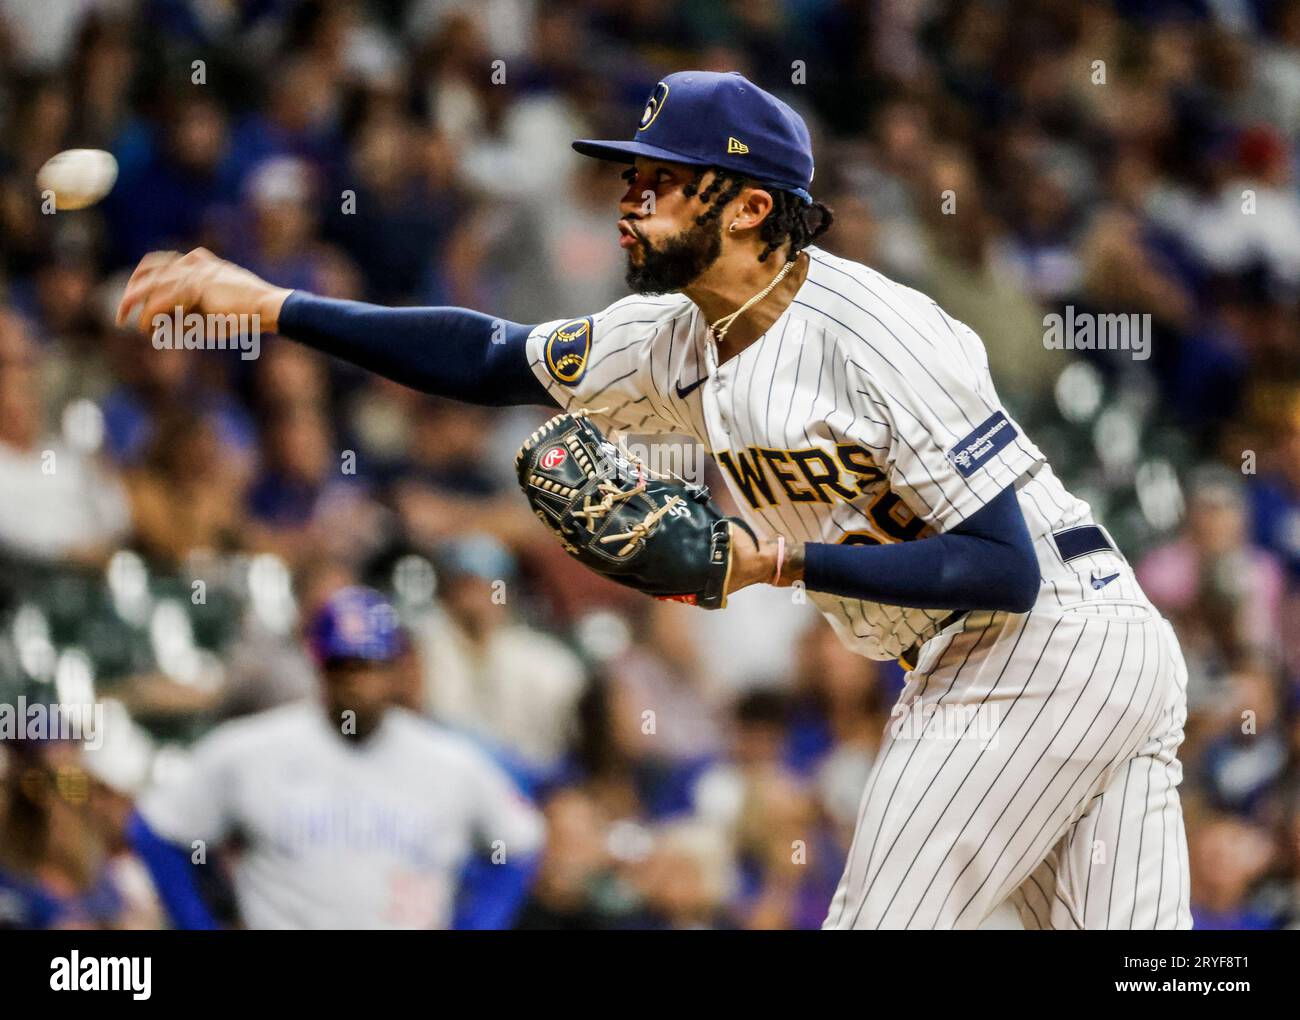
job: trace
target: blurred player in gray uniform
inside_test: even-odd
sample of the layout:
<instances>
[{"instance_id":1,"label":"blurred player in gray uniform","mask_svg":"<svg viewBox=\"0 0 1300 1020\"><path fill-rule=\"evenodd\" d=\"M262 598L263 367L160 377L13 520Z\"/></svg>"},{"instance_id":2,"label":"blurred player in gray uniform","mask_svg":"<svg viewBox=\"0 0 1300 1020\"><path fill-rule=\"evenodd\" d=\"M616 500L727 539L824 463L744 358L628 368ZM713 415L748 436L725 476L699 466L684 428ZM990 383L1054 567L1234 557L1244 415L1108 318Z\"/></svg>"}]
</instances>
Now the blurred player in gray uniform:
<instances>
[{"instance_id":1,"label":"blurred player in gray uniform","mask_svg":"<svg viewBox=\"0 0 1300 1020\"><path fill-rule=\"evenodd\" d=\"M359 929L390 928L506 928L523 898L544 836L540 816L478 747L400 706L406 640L393 607L372 589L346 588L336 593L310 625L310 647L321 668L323 695L221 725L195 746L188 775L145 794L131 830L134 844L148 864L175 926L202 929L215 923L194 879L191 862L200 848L208 859L227 847L234 853L233 882L241 923L252 928Z\"/></svg>"},{"instance_id":2,"label":"blurred player in gray uniform","mask_svg":"<svg viewBox=\"0 0 1300 1020\"><path fill-rule=\"evenodd\" d=\"M1010 898L1026 926L1060 928L1189 927L1187 854L1178 791L1186 675L1176 640L1087 504L1070 494L999 400L981 339L924 295L815 246L832 213L812 198L813 162L808 130L792 108L736 74L681 72L662 79L648 97L632 141L575 141L578 152L628 165L617 225L632 295L599 312L525 326L454 308L386 309L280 289L204 251L147 255L126 288L119 315L140 307L142 328L177 307L223 315L256 312L267 327L423 390L483 404L539 403L589 411L601 427L629 433L687 433L709 450L759 544L734 541L729 591L757 583L802 586L849 647L876 659L896 658L908 668L907 683L864 796L848 863L825 924L829 928L975 927Z\"/></svg>"}]
</instances>

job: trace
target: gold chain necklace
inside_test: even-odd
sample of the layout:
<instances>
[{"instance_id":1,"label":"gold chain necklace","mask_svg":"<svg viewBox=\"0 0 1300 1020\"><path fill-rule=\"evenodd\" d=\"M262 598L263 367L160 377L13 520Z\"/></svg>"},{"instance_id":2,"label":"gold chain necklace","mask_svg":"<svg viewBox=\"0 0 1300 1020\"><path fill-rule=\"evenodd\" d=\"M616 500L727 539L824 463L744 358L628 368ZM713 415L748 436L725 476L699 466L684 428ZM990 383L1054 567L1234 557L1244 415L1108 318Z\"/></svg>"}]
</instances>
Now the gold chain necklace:
<instances>
[{"instance_id":1,"label":"gold chain necklace","mask_svg":"<svg viewBox=\"0 0 1300 1020\"><path fill-rule=\"evenodd\" d=\"M723 342L729 329L740 316L750 308L768 296L789 272L793 267L798 259L798 255L790 259L766 287L761 291L753 296L734 312L719 319L709 326L709 331L715 343Z\"/></svg>"}]
</instances>

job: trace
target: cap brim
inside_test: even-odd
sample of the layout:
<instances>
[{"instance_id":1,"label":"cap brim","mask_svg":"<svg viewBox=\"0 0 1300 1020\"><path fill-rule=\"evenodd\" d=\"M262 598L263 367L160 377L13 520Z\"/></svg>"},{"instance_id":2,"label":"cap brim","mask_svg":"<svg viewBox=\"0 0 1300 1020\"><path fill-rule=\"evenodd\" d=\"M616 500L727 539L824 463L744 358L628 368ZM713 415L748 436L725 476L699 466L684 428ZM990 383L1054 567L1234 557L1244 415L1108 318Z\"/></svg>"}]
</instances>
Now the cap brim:
<instances>
[{"instance_id":1,"label":"cap brim","mask_svg":"<svg viewBox=\"0 0 1300 1020\"><path fill-rule=\"evenodd\" d=\"M632 163L638 157L677 163L692 166L708 166L714 164L664 148L635 141L595 140L574 140L571 147L578 153L600 159L622 163ZM806 203L812 203L812 196L807 190L798 186L776 182L762 182L765 187L789 191Z\"/></svg>"},{"instance_id":2,"label":"cap brim","mask_svg":"<svg viewBox=\"0 0 1300 1020\"><path fill-rule=\"evenodd\" d=\"M572 144L573 149L581 154L605 160L624 163L632 163L638 157L653 159L690 165L706 165L690 157L664 148L635 141L597 140L574 140Z\"/></svg>"}]
</instances>

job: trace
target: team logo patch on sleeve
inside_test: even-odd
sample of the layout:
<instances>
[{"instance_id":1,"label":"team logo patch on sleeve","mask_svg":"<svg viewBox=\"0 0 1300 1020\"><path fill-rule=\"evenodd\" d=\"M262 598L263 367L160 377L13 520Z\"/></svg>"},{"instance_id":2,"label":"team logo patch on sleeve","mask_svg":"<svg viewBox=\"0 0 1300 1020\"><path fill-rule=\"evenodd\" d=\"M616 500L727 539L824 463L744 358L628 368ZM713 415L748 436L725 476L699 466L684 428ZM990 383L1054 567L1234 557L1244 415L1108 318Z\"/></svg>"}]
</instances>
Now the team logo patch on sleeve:
<instances>
[{"instance_id":1,"label":"team logo patch on sleeve","mask_svg":"<svg viewBox=\"0 0 1300 1020\"><path fill-rule=\"evenodd\" d=\"M550 333L545 344L545 360L549 372L559 382L568 386L576 385L584 376L591 347L592 321L589 316L567 322Z\"/></svg>"},{"instance_id":2,"label":"team logo patch on sleeve","mask_svg":"<svg viewBox=\"0 0 1300 1020\"><path fill-rule=\"evenodd\" d=\"M997 411L961 440L946 455L963 477L968 477L1015 439L1019 433L1003 411Z\"/></svg>"}]
</instances>

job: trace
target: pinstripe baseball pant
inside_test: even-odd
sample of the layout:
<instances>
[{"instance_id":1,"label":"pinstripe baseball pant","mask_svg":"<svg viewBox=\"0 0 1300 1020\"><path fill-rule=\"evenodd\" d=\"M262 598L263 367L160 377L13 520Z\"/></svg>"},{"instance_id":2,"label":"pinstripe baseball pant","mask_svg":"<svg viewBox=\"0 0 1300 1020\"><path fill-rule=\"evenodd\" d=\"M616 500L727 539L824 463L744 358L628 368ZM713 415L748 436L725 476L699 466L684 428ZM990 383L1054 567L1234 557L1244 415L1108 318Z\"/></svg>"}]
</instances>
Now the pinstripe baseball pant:
<instances>
[{"instance_id":1,"label":"pinstripe baseball pant","mask_svg":"<svg viewBox=\"0 0 1300 1020\"><path fill-rule=\"evenodd\" d=\"M1131 603L1038 609L1026 615L976 613L926 644L897 704L863 798L849 857L824 928L976 928L1000 903L1010 900L1027 928L1189 928L1187 847L1177 788L1182 770L1176 756L1185 720L1186 670L1171 627L1148 603Z\"/></svg>"}]
</instances>

